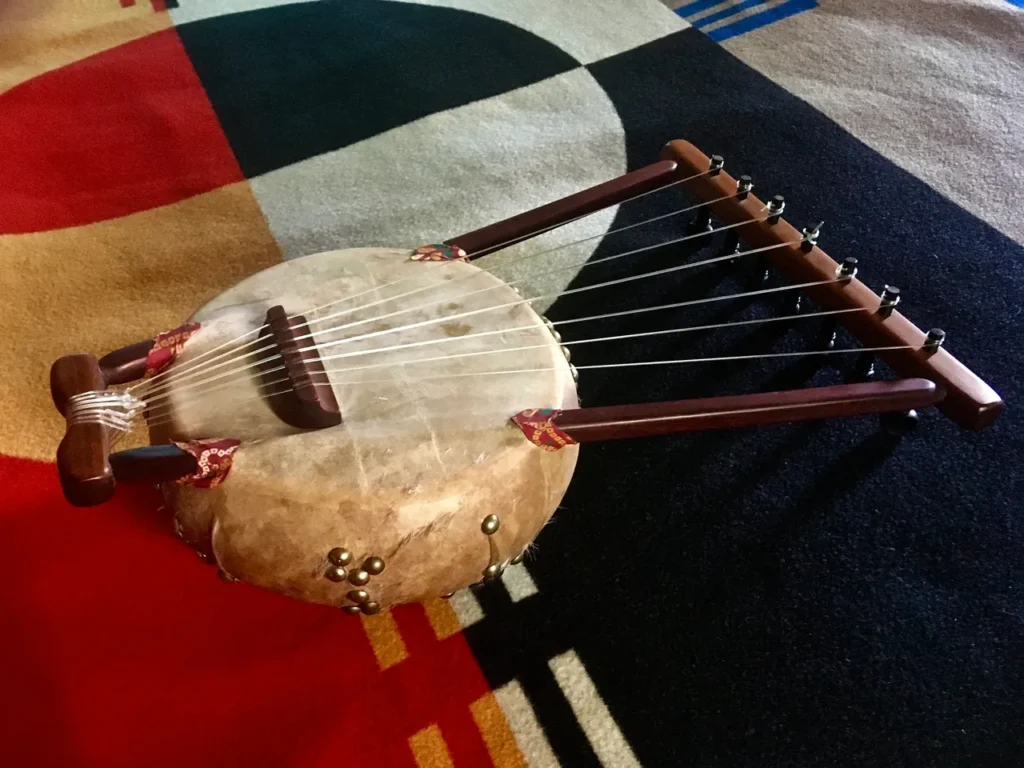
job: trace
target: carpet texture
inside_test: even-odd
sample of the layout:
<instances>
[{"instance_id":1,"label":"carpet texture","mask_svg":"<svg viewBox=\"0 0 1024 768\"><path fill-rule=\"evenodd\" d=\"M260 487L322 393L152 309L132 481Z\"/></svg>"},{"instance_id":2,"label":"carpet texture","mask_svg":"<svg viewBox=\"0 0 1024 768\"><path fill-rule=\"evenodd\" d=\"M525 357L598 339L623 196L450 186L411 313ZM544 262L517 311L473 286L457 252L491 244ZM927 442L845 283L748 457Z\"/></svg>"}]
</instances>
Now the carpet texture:
<instances>
[{"instance_id":1,"label":"carpet texture","mask_svg":"<svg viewBox=\"0 0 1024 768\"><path fill-rule=\"evenodd\" d=\"M16 766L406 766L1019 765L1024 745L1024 532L1021 525L1024 369L1015 341L1024 286L1024 232L1019 221L1024 10L1009 2L688 2L671 9L655 0L485 0L290 2L270 0L13 0L0 7L0 330L4 370L0 378L0 764ZM964 433L933 411L902 441L884 434L874 418L588 445L564 502L530 557L492 588L358 618L223 582L175 538L154 490L124 487L105 508L74 510L62 500L51 457L64 429L45 388L50 362L69 351L104 352L174 326L234 281L281 260L334 248L435 242L650 163L669 139L686 138L754 179L762 198L781 192L794 225L826 220L821 243L836 259L856 255L868 285L898 284L913 321L947 330L950 350L1002 393L1010 408L987 433ZM528 294L552 293L665 266L709 252L675 246L580 271L578 263L681 236L687 223L675 218L589 241L524 264L524 257L691 203L674 191L631 202L487 259ZM854 355L583 372L580 395L588 406L838 383L850 376ZM576 364L809 350L823 329L810 320L573 348ZM742 291L756 284L756 269L718 266L543 303L553 320ZM727 301L566 331L566 339L774 316L793 306L786 297Z\"/></svg>"}]
</instances>

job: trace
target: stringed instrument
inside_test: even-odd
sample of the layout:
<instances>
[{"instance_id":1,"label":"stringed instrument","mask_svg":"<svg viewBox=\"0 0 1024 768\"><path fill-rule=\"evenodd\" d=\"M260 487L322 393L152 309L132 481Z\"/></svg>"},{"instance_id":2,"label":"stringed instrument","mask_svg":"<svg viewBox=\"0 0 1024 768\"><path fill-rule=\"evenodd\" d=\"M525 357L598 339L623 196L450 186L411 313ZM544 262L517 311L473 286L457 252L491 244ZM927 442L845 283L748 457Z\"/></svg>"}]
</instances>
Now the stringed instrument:
<instances>
[{"instance_id":1,"label":"stringed instrument","mask_svg":"<svg viewBox=\"0 0 1024 768\"><path fill-rule=\"evenodd\" d=\"M922 331L896 310L900 291L888 285L880 296L858 279L855 259L838 264L817 246L820 226L798 231L783 218L785 199L758 200L748 177L730 177L720 156L710 158L683 140L666 145L660 162L529 212L438 244L415 248L360 248L316 254L274 266L237 284L201 308L182 327L97 358L85 353L61 357L50 370L53 401L68 425L56 456L62 488L71 504L90 507L112 498L116 483L144 482L161 485L179 537L230 581L239 580L310 602L339 606L348 613L374 614L384 606L433 598L498 579L508 564L517 563L556 509L571 480L581 442L873 414L905 414L933 405L964 429L982 430L1004 409L997 393L945 350L942 330ZM681 365L699 361L683 358L573 367L570 346L626 338L622 335L563 341L556 326L662 311L700 302L689 301L548 322L531 305L553 295L526 296L475 260L601 210L676 185L696 197L692 221L685 235L654 247L687 241L715 246L714 256L564 291L560 295L605 289L710 264L754 260L771 267L817 307L798 316L842 323L863 347L818 352L883 360L902 378L753 394L603 407L580 407L575 384L581 371L631 365ZM151 446L112 451L121 434L148 427ZM646 336L793 319L784 317L651 331ZM633 255L644 248L572 265L574 269ZM705 301L762 295L783 289L764 288Z\"/></svg>"}]
</instances>

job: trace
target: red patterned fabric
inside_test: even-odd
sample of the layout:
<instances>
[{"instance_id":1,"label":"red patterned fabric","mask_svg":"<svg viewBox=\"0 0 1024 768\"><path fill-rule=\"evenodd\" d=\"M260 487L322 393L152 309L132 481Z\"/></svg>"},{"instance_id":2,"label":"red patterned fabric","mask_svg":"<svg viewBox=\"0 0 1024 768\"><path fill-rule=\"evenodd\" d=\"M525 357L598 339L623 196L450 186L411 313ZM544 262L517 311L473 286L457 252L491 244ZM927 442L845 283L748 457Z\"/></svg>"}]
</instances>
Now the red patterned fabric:
<instances>
[{"instance_id":1,"label":"red patterned fabric","mask_svg":"<svg viewBox=\"0 0 1024 768\"><path fill-rule=\"evenodd\" d=\"M144 378L150 378L160 371L172 362L182 350L187 340L199 330L201 324L195 323L189 323L173 330L159 334L155 337L153 347L147 356L146 367Z\"/></svg>"},{"instance_id":2,"label":"red patterned fabric","mask_svg":"<svg viewBox=\"0 0 1024 768\"><path fill-rule=\"evenodd\" d=\"M567 445L572 445L578 443L572 437L554 425L553 421L562 411L555 409L527 409L513 416L512 420L523 432L530 441L547 451L555 451Z\"/></svg>"},{"instance_id":3,"label":"red patterned fabric","mask_svg":"<svg viewBox=\"0 0 1024 768\"><path fill-rule=\"evenodd\" d=\"M443 244L437 244L425 245L416 249L410 259L416 261L452 261L457 260L468 261L468 256L465 251L453 244Z\"/></svg>"},{"instance_id":4,"label":"red patterned fabric","mask_svg":"<svg viewBox=\"0 0 1024 768\"><path fill-rule=\"evenodd\" d=\"M181 478L178 482L202 488L214 487L224 482L231 469L234 454L240 445L239 441L231 439L206 439L183 443L175 443L178 447L192 455L197 462L198 470L194 475L185 478Z\"/></svg>"}]
</instances>

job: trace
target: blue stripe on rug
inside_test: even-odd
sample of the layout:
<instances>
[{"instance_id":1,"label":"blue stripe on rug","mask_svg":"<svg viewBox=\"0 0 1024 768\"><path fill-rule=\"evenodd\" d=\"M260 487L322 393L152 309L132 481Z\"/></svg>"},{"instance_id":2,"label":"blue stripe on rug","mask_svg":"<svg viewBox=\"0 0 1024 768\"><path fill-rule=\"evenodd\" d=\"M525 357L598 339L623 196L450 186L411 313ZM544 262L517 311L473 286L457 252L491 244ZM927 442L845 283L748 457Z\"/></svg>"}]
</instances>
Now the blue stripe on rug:
<instances>
[{"instance_id":1,"label":"blue stripe on rug","mask_svg":"<svg viewBox=\"0 0 1024 768\"><path fill-rule=\"evenodd\" d=\"M703 28L723 19L727 18L744 10L760 4L764 4L767 0L744 0L729 6L722 10L704 17L692 23L698 28Z\"/></svg>"},{"instance_id":2,"label":"blue stripe on rug","mask_svg":"<svg viewBox=\"0 0 1024 768\"><path fill-rule=\"evenodd\" d=\"M718 28L707 33L709 37L717 42L721 42L748 32L768 25L797 14L817 7L818 3L814 0L789 0L780 5L738 20L733 23Z\"/></svg>"},{"instance_id":3,"label":"blue stripe on rug","mask_svg":"<svg viewBox=\"0 0 1024 768\"><path fill-rule=\"evenodd\" d=\"M719 4L723 0L694 0L694 1L675 9L675 13L680 16L685 18L699 12L710 8Z\"/></svg>"}]
</instances>

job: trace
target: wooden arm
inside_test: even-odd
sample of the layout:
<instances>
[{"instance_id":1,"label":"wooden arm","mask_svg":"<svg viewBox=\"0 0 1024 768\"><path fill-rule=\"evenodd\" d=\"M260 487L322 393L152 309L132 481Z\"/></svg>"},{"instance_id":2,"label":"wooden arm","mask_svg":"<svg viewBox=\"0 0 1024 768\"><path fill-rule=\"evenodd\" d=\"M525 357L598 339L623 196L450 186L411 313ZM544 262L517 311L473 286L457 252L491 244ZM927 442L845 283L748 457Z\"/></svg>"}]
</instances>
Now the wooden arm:
<instances>
[{"instance_id":1,"label":"wooden arm","mask_svg":"<svg viewBox=\"0 0 1024 768\"><path fill-rule=\"evenodd\" d=\"M931 350L923 348L927 335L899 312L878 312L882 299L863 283L854 279L804 289L809 297L826 310L863 308L870 311L846 313L837 317L860 342L870 347L907 346L912 348L879 352L878 356L902 376L931 379L947 393L938 408L961 427L979 431L990 425L1004 409L1004 402L992 388L944 349ZM838 264L816 245L805 253L799 242L803 234L781 218L774 224L765 221L765 205L751 193L742 200L736 198L737 181L723 170L714 175L702 175L685 182L684 186L699 199L707 201L715 215L726 225L748 222L737 234L754 249L788 243L795 243L767 251L763 255L787 278L796 284L835 279ZM711 160L689 142L673 140L663 149L662 156L678 163L678 175L683 178L709 170Z\"/></svg>"},{"instance_id":2,"label":"wooden arm","mask_svg":"<svg viewBox=\"0 0 1024 768\"><path fill-rule=\"evenodd\" d=\"M167 444L129 449L110 454L109 460L118 483L138 483L155 484L172 481L196 474L198 467L195 459L191 454L172 444Z\"/></svg>"},{"instance_id":3,"label":"wooden arm","mask_svg":"<svg viewBox=\"0 0 1024 768\"><path fill-rule=\"evenodd\" d=\"M669 159L658 162L548 204L446 241L447 245L456 245L464 250L471 260L485 255L493 249L525 240L588 214L607 208L644 193L658 189L676 181L676 164Z\"/></svg>"},{"instance_id":4,"label":"wooden arm","mask_svg":"<svg viewBox=\"0 0 1024 768\"><path fill-rule=\"evenodd\" d=\"M63 492L68 501L75 506L90 506L108 501L114 493L114 475L109 461L110 441L108 428L98 423L78 423L69 425L57 451L57 467ZM65 415L70 397L87 392L101 392L107 388L97 359L92 354L75 354L60 358L52 365L50 377L51 394L58 411Z\"/></svg>"},{"instance_id":5,"label":"wooden arm","mask_svg":"<svg viewBox=\"0 0 1024 768\"><path fill-rule=\"evenodd\" d=\"M909 410L929 406L941 401L944 395L933 382L922 379L906 379L889 382L873 382L765 393L618 406L565 410L553 419L554 425L579 442L586 442L765 425Z\"/></svg>"},{"instance_id":6,"label":"wooden arm","mask_svg":"<svg viewBox=\"0 0 1024 768\"><path fill-rule=\"evenodd\" d=\"M151 339L147 339L111 352L99 359L99 365L105 381L108 387L123 384L143 378L146 368L147 358L155 342Z\"/></svg>"}]
</instances>

